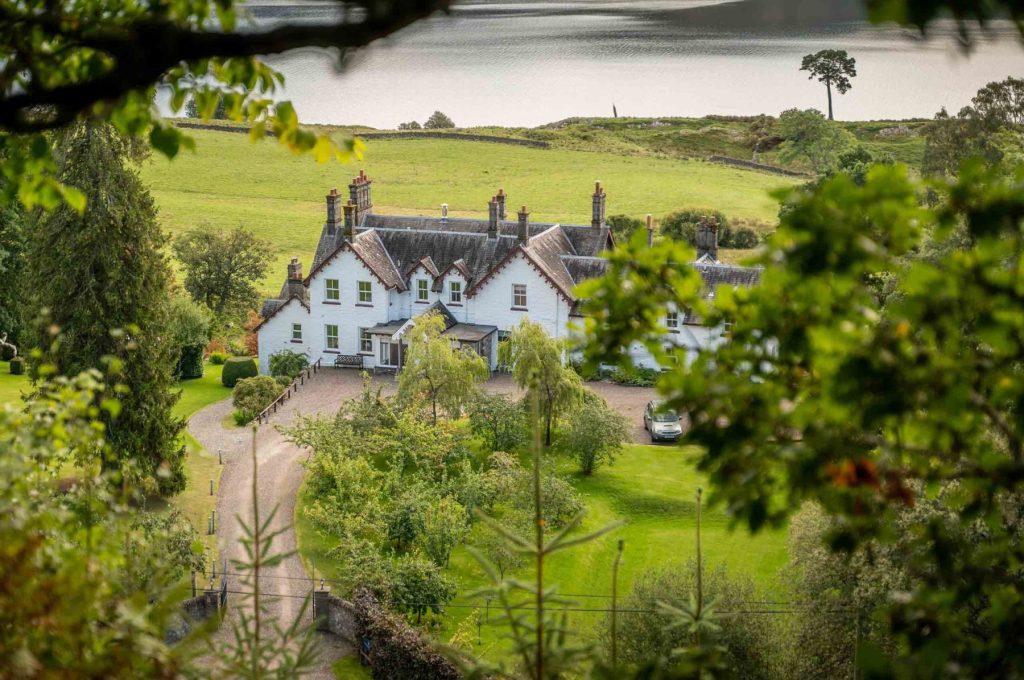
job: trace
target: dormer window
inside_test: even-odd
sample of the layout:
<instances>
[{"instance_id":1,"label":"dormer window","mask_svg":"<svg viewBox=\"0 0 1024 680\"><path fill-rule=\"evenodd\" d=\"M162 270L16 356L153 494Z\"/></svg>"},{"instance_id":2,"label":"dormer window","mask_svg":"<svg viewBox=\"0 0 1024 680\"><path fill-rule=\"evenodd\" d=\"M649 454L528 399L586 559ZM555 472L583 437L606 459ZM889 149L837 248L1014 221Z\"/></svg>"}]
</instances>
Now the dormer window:
<instances>
[{"instance_id":1,"label":"dormer window","mask_svg":"<svg viewBox=\"0 0 1024 680\"><path fill-rule=\"evenodd\" d=\"M526 284L512 284L512 309L527 309L527 288Z\"/></svg>"},{"instance_id":2,"label":"dormer window","mask_svg":"<svg viewBox=\"0 0 1024 680\"><path fill-rule=\"evenodd\" d=\"M357 281L358 301L361 304L372 304L372 286L370 281Z\"/></svg>"},{"instance_id":3,"label":"dormer window","mask_svg":"<svg viewBox=\"0 0 1024 680\"><path fill-rule=\"evenodd\" d=\"M416 298L418 302L427 302L429 299L429 282L425 279L417 279L416 284Z\"/></svg>"},{"instance_id":4,"label":"dormer window","mask_svg":"<svg viewBox=\"0 0 1024 680\"><path fill-rule=\"evenodd\" d=\"M450 303L455 304L462 304L462 281L452 281L449 283Z\"/></svg>"},{"instance_id":5,"label":"dormer window","mask_svg":"<svg viewBox=\"0 0 1024 680\"><path fill-rule=\"evenodd\" d=\"M677 311L668 311L666 314L666 324L667 328L672 329L677 329L679 326L679 319Z\"/></svg>"},{"instance_id":6,"label":"dormer window","mask_svg":"<svg viewBox=\"0 0 1024 680\"><path fill-rule=\"evenodd\" d=\"M338 279L325 279L325 300L331 302L336 302L340 300L340 285Z\"/></svg>"}]
</instances>

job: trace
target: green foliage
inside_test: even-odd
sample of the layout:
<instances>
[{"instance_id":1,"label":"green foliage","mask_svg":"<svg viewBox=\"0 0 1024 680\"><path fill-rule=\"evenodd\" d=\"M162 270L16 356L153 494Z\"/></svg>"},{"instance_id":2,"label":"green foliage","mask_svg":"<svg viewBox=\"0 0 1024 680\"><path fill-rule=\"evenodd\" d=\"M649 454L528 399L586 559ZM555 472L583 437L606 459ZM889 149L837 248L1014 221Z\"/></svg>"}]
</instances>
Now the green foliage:
<instances>
[{"instance_id":1,"label":"green foliage","mask_svg":"<svg viewBox=\"0 0 1024 680\"><path fill-rule=\"evenodd\" d=\"M119 488L98 471L105 452L103 412L114 418L119 411L114 389L105 387L99 374L90 371L72 379L62 377L38 384L35 397L22 405L0 408L0 539L5 557L0 560L0 582L10 585L0 589L0 615L4 632L0 639L0 654L5 674L17 677L66 677L86 675L111 678L170 677L188 672L187 660L194 646L188 643L172 648L164 644L163 631L183 594L170 587L198 557L190 549L189 531L172 518L157 519L133 506L130 498L112 495L111 489ZM75 487L61 491L57 482L63 466L77 464L79 478Z\"/></svg>"},{"instance_id":2,"label":"green foliage","mask_svg":"<svg viewBox=\"0 0 1024 680\"><path fill-rule=\"evenodd\" d=\"M193 379L203 377L203 352L211 337L211 326L212 322L208 310L185 297L176 294L169 302L169 322L173 345L179 350L174 374L181 379Z\"/></svg>"},{"instance_id":3,"label":"green foliage","mask_svg":"<svg viewBox=\"0 0 1024 680\"><path fill-rule=\"evenodd\" d=\"M218 96L217 106L211 115L205 116L206 119L221 120L228 120L226 103L223 97ZM201 112L198 107L194 98L190 97L186 102L184 112L186 117L195 119L204 118L205 111Z\"/></svg>"},{"instance_id":4,"label":"green foliage","mask_svg":"<svg viewBox=\"0 0 1024 680\"><path fill-rule=\"evenodd\" d=\"M46 352L46 358L62 375L76 375L116 357L123 367L120 379L127 389L120 397L124 410L116 423L104 416L112 455L104 465L122 472L131 485L144 484L147 491L169 495L184 489L183 448L178 436L185 424L171 414L178 395L171 387L179 348L172 344L167 299L171 273L163 251L165 242L158 226L153 201L131 165L132 143L109 126L82 124L61 132L57 143L62 155L58 178L94 200L84 214L65 205L42 217L30 232L25 306L34 315L46 310L35 325L29 344ZM41 373L41 358L30 360L30 373L37 378Z\"/></svg>"},{"instance_id":5,"label":"green foliage","mask_svg":"<svg viewBox=\"0 0 1024 680\"><path fill-rule=\"evenodd\" d=\"M8 342L1 346L0 347L0 360L5 361L10 361L16 357L16 346ZM0 337L4 337L1 334Z\"/></svg>"},{"instance_id":6,"label":"green foliage","mask_svg":"<svg viewBox=\"0 0 1024 680\"><path fill-rule=\"evenodd\" d=\"M468 528L468 520L466 509L452 497L444 497L427 504L424 510L422 528L418 543L426 555L439 567L447 567L451 551L465 540Z\"/></svg>"},{"instance_id":7,"label":"green foliage","mask_svg":"<svg viewBox=\"0 0 1024 680\"><path fill-rule=\"evenodd\" d=\"M22 295L23 279L28 236L24 223L25 219L24 212L19 205L13 204L0 208L0 337L7 333L7 342L14 344L19 343L23 322Z\"/></svg>"},{"instance_id":8,"label":"green foliage","mask_svg":"<svg viewBox=\"0 0 1024 680\"><path fill-rule=\"evenodd\" d=\"M274 378L267 376L257 376L246 378L241 378L236 381L232 393L232 402L236 409L236 423L241 419L240 425L251 421L277 398L283 392L282 387Z\"/></svg>"},{"instance_id":9,"label":"green foliage","mask_svg":"<svg viewBox=\"0 0 1024 680\"><path fill-rule=\"evenodd\" d=\"M431 312L417 317L414 325L407 335L408 345L405 351L405 363L398 375L398 398L400 402L411 404L423 400L430 404L433 421L437 423L438 407L442 408L451 419L460 417L464 406L475 391L477 383L486 380L490 374L489 365L485 359L469 348L453 348L451 339L441 335L445 329L443 317Z\"/></svg>"},{"instance_id":10,"label":"green foliage","mask_svg":"<svg viewBox=\"0 0 1024 680\"><path fill-rule=\"evenodd\" d=\"M293 379L299 375L309 364L308 356L304 353L299 353L289 350L281 350L269 356L269 366L271 375L277 377L279 376Z\"/></svg>"},{"instance_id":11,"label":"green foliage","mask_svg":"<svg viewBox=\"0 0 1024 680\"><path fill-rule=\"evenodd\" d=\"M631 217L627 215L620 214L607 217L607 224L614 236L618 240L627 240L638 230L645 228L645 221L642 219Z\"/></svg>"},{"instance_id":12,"label":"green foliage","mask_svg":"<svg viewBox=\"0 0 1024 680\"><path fill-rule=\"evenodd\" d=\"M582 388L579 375L563 362L566 352L565 342L549 336L541 325L524 318L513 330L508 341L499 346L500 363L510 367L514 382L527 392L526 399L537 398L542 410L545 427L545 445L551 446L553 424L561 414L573 406L579 399Z\"/></svg>"},{"instance_id":13,"label":"green foliage","mask_svg":"<svg viewBox=\"0 0 1024 680\"><path fill-rule=\"evenodd\" d=\"M257 238L249 231L240 226L225 234L208 228L197 228L181 235L173 242L173 250L184 270L184 286L194 300L206 306L213 313L218 325L240 320L248 310L254 307L260 296L255 284L264 276L267 269L269 244Z\"/></svg>"},{"instance_id":14,"label":"green foliage","mask_svg":"<svg viewBox=\"0 0 1024 680\"><path fill-rule=\"evenodd\" d=\"M780 158L787 163L802 159L807 161L814 173L823 174L829 171L836 163L840 153L852 144L853 138L849 132L828 120L818 111L814 109L803 110L789 109L780 114L778 127L780 135L784 140L779 149Z\"/></svg>"},{"instance_id":15,"label":"green foliage","mask_svg":"<svg viewBox=\"0 0 1024 680\"><path fill-rule=\"evenodd\" d=\"M210 363L214 365L223 365L227 362L228 358L227 354L223 352L215 351L210 354L209 359Z\"/></svg>"},{"instance_id":16,"label":"green foliage","mask_svg":"<svg viewBox=\"0 0 1024 680\"><path fill-rule=\"evenodd\" d=\"M602 373L604 378L618 384L641 387L651 387L655 385L660 374L660 370L641 366L627 367L616 366Z\"/></svg>"},{"instance_id":17,"label":"green foliage","mask_svg":"<svg viewBox=\"0 0 1024 680\"><path fill-rule=\"evenodd\" d=\"M450 117L440 111L436 111L423 123L423 129L447 129L456 128L455 124Z\"/></svg>"},{"instance_id":18,"label":"green foliage","mask_svg":"<svg viewBox=\"0 0 1024 680\"><path fill-rule=\"evenodd\" d=\"M674 624L674 617L664 605L678 609L687 608L696 588L696 563L692 560L684 565L651 566L637 578L630 593L620 603L617 641L620 659L628 666L641 667L652 663L664 672L676 668L680 660L676 651L690 646L691 638L688 631ZM702 640L703 644L720 645L724 648L724 660L732 677L767 680L786 676L782 640L784 629L771 615L721 613L716 620L716 629ZM702 574L703 597L720 612L750 611L764 599L748 577L729 574L723 564ZM804 647L799 654L814 671L794 673L792 677L841 677L835 674L820 674L821 666L815 667L816 658ZM601 644L606 651L610 648L609 626L605 625Z\"/></svg>"},{"instance_id":19,"label":"green foliage","mask_svg":"<svg viewBox=\"0 0 1024 680\"><path fill-rule=\"evenodd\" d=\"M562 429L560 445L568 454L576 460L583 475L591 475L600 466L613 463L622 446L629 438L629 428L627 419L612 408L598 395L591 393L573 409L566 420L566 426Z\"/></svg>"},{"instance_id":20,"label":"green foliage","mask_svg":"<svg viewBox=\"0 0 1024 680\"><path fill-rule=\"evenodd\" d=\"M1009 77L1003 81L990 83L980 89L972 100L972 104L962 109L954 116L950 116L944 108L937 113L932 122L925 127L924 134L926 142L922 171L927 175L954 176L965 159L976 156L993 163L1003 160L1008 141L1011 147L1018 143L1024 130L1024 80Z\"/></svg>"},{"instance_id":21,"label":"green foliage","mask_svg":"<svg viewBox=\"0 0 1024 680\"><path fill-rule=\"evenodd\" d=\"M719 211L692 209L686 209L673 212L665 216L660 222L660 231L665 236L692 246L696 246L697 226L701 220L711 217L718 221L719 229L719 245L723 247L730 247L732 235L730 223L727 217Z\"/></svg>"},{"instance_id":22,"label":"green foliage","mask_svg":"<svg viewBox=\"0 0 1024 680\"><path fill-rule=\"evenodd\" d=\"M408 131L406 130L419 130L423 127L416 121L414 120L409 122L399 124L398 130Z\"/></svg>"},{"instance_id":23,"label":"green foliage","mask_svg":"<svg viewBox=\"0 0 1024 680\"><path fill-rule=\"evenodd\" d=\"M887 654L884 644L867 643L863 662L874 672L910 677L940 674L955 666L964 677L1011 674L1024 663L1020 650L1008 644L1005 632L1024 624L1018 602L1024 587L1014 569L1024 555L1017 511L1023 440L1014 414L1024 395L1024 380L1017 368L1024 355L1018 340L1024 319L1013 273L1021 264L1024 173L968 164L954 184L937 186L939 206L922 209L917 200L923 189L899 167L874 167L861 187L842 174L797 199L762 257L766 267L760 286L740 290L720 289L700 314L711 325L730 323L730 342L697 357L687 369L668 372L658 384L674 408L691 413L689 440L707 448L700 465L714 483L716 497L754 531L784 522L806 499L818 502L828 520L825 545L840 555L874 555L887 545L912 577L911 587L864 613L884 621L897 654ZM592 333L588 357L610 361L615 349L639 340L657 352L659 340L648 328L645 311L664 308L660 301L680 294L658 276L646 287L629 286L629 314L616 304L632 280L613 263L610 275L590 292L590 298L609 302L599 338ZM673 254L657 248L632 254L642 261L633 268L682 270ZM905 513L919 505L931 506L927 515L901 525ZM888 279L892 294L879 296L879 279ZM699 293L691 292L680 302L701 305Z\"/></svg>"},{"instance_id":24,"label":"green foliage","mask_svg":"<svg viewBox=\"0 0 1024 680\"><path fill-rule=\"evenodd\" d=\"M11 375L24 375L24 359L20 357L15 357L10 360L9 366L9 370Z\"/></svg>"},{"instance_id":25,"label":"green foliage","mask_svg":"<svg viewBox=\"0 0 1024 680\"><path fill-rule=\"evenodd\" d=\"M833 86L839 94L845 94L852 86L850 78L857 76L855 59L849 56L845 50L827 49L803 57L800 70L810 72L809 79L816 79L827 86L828 98L828 120L834 120L833 110L832 93Z\"/></svg>"},{"instance_id":26,"label":"green foliage","mask_svg":"<svg viewBox=\"0 0 1024 680\"><path fill-rule=\"evenodd\" d=\"M433 560L424 558L417 555L405 554L396 559L392 568L392 583L390 604L398 611L413 614L419 619L428 612L442 613L444 604L451 601L457 594L456 586L443 572L442 567Z\"/></svg>"},{"instance_id":27,"label":"green foliage","mask_svg":"<svg viewBox=\"0 0 1024 680\"><path fill-rule=\"evenodd\" d=\"M221 379L224 386L230 388L234 388L237 382L242 379L258 376L258 372L255 360L250 357L231 357L225 361Z\"/></svg>"},{"instance_id":28,"label":"green foliage","mask_svg":"<svg viewBox=\"0 0 1024 680\"><path fill-rule=\"evenodd\" d=\"M509 395L500 393L495 394L479 391L468 408L470 428L473 434L483 439L488 451L515 451L527 442L528 435L528 424L525 409L522 404L513 400Z\"/></svg>"}]
</instances>

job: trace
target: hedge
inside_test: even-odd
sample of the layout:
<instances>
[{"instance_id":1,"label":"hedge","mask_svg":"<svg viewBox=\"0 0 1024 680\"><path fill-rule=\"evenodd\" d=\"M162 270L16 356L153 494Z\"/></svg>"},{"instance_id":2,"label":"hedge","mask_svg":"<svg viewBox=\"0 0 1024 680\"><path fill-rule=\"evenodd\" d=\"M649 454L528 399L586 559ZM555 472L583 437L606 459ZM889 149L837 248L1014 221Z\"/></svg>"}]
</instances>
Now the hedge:
<instances>
[{"instance_id":1,"label":"hedge","mask_svg":"<svg viewBox=\"0 0 1024 680\"><path fill-rule=\"evenodd\" d=\"M177 369L179 379L194 379L203 377L204 368L203 357L204 345L193 345L182 348L181 354Z\"/></svg>"},{"instance_id":2,"label":"hedge","mask_svg":"<svg viewBox=\"0 0 1024 680\"><path fill-rule=\"evenodd\" d=\"M359 637L370 641L368 655L373 679L378 680L459 680L462 676L454 664L437 651L435 646L401 617L388 612L368 590L361 588L356 591L353 601Z\"/></svg>"},{"instance_id":3,"label":"hedge","mask_svg":"<svg viewBox=\"0 0 1024 680\"><path fill-rule=\"evenodd\" d=\"M22 375L24 372L24 359L20 357L15 357L10 360L9 368L10 374L15 375Z\"/></svg>"},{"instance_id":4,"label":"hedge","mask_svg":"<svg viewBox=\"0 0 1024 680\"><path fill-rule=\"evenodd\" d=\"M225 387L234 388L235 384L241 379L257 376L258 372L255 360L250 357L232 357L225 362L222 374L222 383Z\"/></svg>"}]
</instances>

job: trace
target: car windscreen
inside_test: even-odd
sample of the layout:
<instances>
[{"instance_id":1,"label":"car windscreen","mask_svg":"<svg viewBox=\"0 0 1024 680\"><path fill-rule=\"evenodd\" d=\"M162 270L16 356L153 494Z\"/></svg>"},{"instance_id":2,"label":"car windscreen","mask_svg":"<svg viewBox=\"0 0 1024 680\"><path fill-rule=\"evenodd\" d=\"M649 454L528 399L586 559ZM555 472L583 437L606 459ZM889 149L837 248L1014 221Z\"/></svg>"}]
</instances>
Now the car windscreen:
<instances>
[{"instance_id":1,"label":"car windscreen","mask_svg":"<svg viewBox=\"0 0 1024 680\"><path fill-rule=\"evenodd\" d=\"M677 414L673 411L659 411L652 414L653 421L658 422L675 422L679 419Z\"/></svg>"}]
</instances>

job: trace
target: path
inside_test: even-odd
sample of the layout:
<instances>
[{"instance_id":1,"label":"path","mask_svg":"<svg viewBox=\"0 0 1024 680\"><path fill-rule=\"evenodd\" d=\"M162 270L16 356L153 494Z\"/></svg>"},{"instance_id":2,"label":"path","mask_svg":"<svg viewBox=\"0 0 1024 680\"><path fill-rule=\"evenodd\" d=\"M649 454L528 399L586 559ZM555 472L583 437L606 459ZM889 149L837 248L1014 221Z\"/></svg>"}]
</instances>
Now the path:
<instances>
[{"instance_id":1,"label":"path","mask_svg":"<svg viewBox=\"0 0 1024 680\"><path fill-rule=\"evenodd\" d=\"M272 529L286 529L274 542L275 553L296 550L296 537L292 528L297 494L304 475L303 463L309 454L283 439L276 427L294 423L300 415L334 414L343 402L362 393L362 380L355 370L322 369L299 390L272 418L271 423L260 428L257 441L258 481L257 495L263 518L275 507L279 507ZM245 558L237 515L251 524L253 472L251 457L252 434L249 429L223 426L233 410L229 399L201 408L189 421L189 430L209 452L223 452L224 464L218 499L218 538L221 555L229 560ZM261 591L281 596L271 606L271 612L284 626L293 621L314 584L296 553L261 577ZM646 441L641 419L644 404L654 396L653 390L600 383L588 385L608 400L611 405L637 424L633 431L635 441ZM332 678L330 663L354 651L333 636L321 635L321 666L314 678ZM517 389L507 375L497 375L486 384L487 391L517 393ZM390 375L374 379L388 393L394 392L394 380ZM228 575L229 591L242 590L237 576ZM228 626L222 626L221 635L231 634ZM238 602L239 595L229 595L229 602Z\"/></svg>"}]
</instances>

